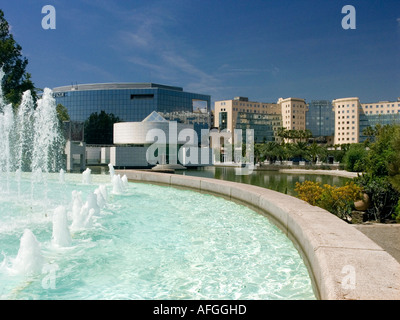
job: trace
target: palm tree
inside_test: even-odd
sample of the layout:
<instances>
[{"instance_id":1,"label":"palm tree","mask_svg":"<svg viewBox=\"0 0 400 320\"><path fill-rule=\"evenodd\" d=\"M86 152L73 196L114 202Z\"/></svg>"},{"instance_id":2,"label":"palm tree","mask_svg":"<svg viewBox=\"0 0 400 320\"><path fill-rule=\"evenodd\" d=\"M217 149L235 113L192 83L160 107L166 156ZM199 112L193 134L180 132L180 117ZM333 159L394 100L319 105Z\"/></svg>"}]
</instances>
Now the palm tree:
<instances>
[{"instance_id":1,"label":"palm tree","mask_svg":"<svg viewBox=\"0 0 400 320\"><path fill-rule=\"evenodd\" d=\"M298 142L294 144L294 148L295 156L300 157L301 161L302 160L306 158L307 158L309 152L309 148L307 143L306 142L298 141Z\"/></svg>"},{"instance_id":2,"label":"palm tree","mask_svg":"<svg viewBox=\"0 0 400 320\"><path fill-rule=\"evenodd\" d=\"M318 158L322 156L324 152L324 148L319 145L315 142L314 142L308 147L308 151L311 161L314 163L316 163L318 159Z\"/></svg>"},{"instance_id":3,"label":"palm tree","mask_svg":"<svg viewBox=\"0 0 400 320\"><path fill-rule=\"evenodd\" d=\"M300 137L300 131L298 130L289 130L289 135L288 137L291 141L296 142Z\"/></svg>"},{"instance_id":4,"label":"palm tree","mask_svg":"<svg viewBox=\"0 0 400 320\"><path fill-rule=\"evenodd\" d=\"M284 140L288 138L288 130L284 127L279 127L277 130L277 135L280 139L281 137L281 141L284 142Z\"/></svg>"},{"instance_id":5,"label":"palm tree","mask_svg":"<svg viewBox=\"0 0 400 320\"><path fill-rule=\"evenodd\" d=\"M269 160L271 160L279 155L279 152L277 151L280 145L278 143L274 142L269 142L265 144L264 143L262 150L262 154Z\"/></svg>"}]
</instances>

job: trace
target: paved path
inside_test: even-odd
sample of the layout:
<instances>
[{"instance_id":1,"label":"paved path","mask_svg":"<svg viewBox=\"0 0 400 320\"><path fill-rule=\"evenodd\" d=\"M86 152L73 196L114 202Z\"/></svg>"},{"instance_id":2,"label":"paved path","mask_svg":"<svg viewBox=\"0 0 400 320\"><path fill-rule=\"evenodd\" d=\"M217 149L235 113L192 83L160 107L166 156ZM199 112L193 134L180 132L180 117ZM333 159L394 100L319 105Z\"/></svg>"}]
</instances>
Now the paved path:
<instances>
[{"instance_id":1,"label":"paved path","mask_svg":"<svg viewBox=\"0 0 400 320\"><path fill-rule=\"evenodd\" d=\"M295 168L297 169L281 169L278 171L283 173L304 174L317 174L339 176L349 178L354 178L358 176L358 172L350 172L343 170L332 170L314 169L316 170L310 169L301 169Z\"/></svg>"},{"instance_id":2,"label":"paved path","mask_svg":"<svg viewBox=\"0 0 400 320\"><path fill-rule=\"evenodd\" d=\"M391 255L400 263L400 224L361 224L357 225L352 225L357 229L363 233L385 250Z\"/></svg>"}]
</instances>

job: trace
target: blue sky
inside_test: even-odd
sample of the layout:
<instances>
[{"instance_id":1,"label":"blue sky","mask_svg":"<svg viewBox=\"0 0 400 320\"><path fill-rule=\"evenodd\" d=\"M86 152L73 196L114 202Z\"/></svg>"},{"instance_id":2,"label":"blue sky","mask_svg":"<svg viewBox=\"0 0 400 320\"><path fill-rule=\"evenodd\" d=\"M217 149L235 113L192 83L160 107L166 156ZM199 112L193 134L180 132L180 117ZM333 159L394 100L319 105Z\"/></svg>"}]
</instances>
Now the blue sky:
<instances>
[{"instance_id":1,"label":"blue sky","mask_svg":"<svg viewBox=\"0 0 400 320\"><path fill-rule=\"evenodd\" d=\"M358 96L362 102L374 102L380 100L394 100L400 97L400 1L396 0L304 0L300 1L288 0L275 1L193 0L130 1L92 0L55 1L24 0L3 1L1 6L16 41L23 47L23 53L29 60L28 71L37 87L53 87L75 83L118 82L150 82L180 86L186 91L210 94L213 101L247 95L253 101L276 102L279 97L299 97L310 101L314 99L331 99ZM56 8L56 30L44 30L40 24L45 15L41 13L42 7L49 4ZM341 25L342 18L346 15L341 13L342 7L349 4L356 8L356 30L344 30Z\"/></svg>"}]
</instances>

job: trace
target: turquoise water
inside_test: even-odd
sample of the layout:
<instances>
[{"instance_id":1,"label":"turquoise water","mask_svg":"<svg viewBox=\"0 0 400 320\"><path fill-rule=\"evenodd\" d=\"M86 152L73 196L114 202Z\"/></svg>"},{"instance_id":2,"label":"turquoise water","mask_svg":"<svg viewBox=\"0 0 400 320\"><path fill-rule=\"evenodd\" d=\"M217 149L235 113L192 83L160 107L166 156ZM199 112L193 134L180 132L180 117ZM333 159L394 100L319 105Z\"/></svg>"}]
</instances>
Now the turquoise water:
<instances>
[{"instance_id":1,"label":"turquoise water","mask_svg":"<svg viewBox=\"0 0 400 320\"><path fill-rule=\"evenodd\" d=\"M265 217L244 206L213 196L161 186L131 183L119 194L113 194L113 188L108 175L92 175L92 184L82 184L82 174L69 174L65 176L66 183L60 183L57 175L49 176L42 182L32 183L29 177L25 177L18 186L13 176L9 177L7 187L6 178L2 177L0 195L0 299L315 299L309 275L301 257L289 239ZM70 230L72 216L72 190L80 190L84 199L100 185L107 187L107 204L94 217L90 226L71 232L71 244L65 247L55 246L52 240L52 217L57 206L61 205L66 208ZM31 230L39 243L43 261L42 272L30 273L16 273L13 268L19 249L21 237L26 229Z\"/></svg>"}]
</instances>

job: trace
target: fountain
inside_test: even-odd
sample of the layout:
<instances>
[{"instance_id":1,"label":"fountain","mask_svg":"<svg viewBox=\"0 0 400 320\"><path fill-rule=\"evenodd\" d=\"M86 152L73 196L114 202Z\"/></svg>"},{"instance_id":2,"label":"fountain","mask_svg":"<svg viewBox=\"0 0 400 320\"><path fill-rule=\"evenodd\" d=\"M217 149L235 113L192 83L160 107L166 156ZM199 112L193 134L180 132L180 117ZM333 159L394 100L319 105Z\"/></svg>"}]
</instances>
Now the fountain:
<instances>
[{"instance_id":1,"label":"fountain","mask_svg":"<svg viewBox=\"0 0 400 320\"><path fill-rule=\"evenodd\" d=\"M67 247L71 245L71 237L70 232L68 226L67 216L67 212L64 206L59 206L54 210L53 219L53 226L52 241L53 245L60 247Z\"/></svg>"},{"instance_id":2,"label":"fountain","mask_svg":"<svg viewBox=\"0 0 400 320\"><path fill-rule=\"evenodd\" d=\"M107 205L107 200L108 198L106 185L101 185L94 191L94 195L95 193L97 197L97 203L101 210L103 208Z\"/></svg>"},{"instance_id":3,"label":"fountain","mask_svg":"<svg viewBox=\"0 0 400 320\"><path fill-rule=\"evenodd\" d=\"M61 183L65 183L65 171L62 169L60 169L59 178L59 182Z\"/></svg>"},{"instance_id":4,"label":"fountain","mask_svg":"<svg viewBox=\"0 0 400 320\"><path fill-rule=\"evenodd\" d=\"M29 92L25 92L15 117L12 105L6 105L0 90L0 226L0 241L3 260L0 260L0 299L121 299L225 299L314 298L308 272L292 243L264 217L247 208L220 198L194 192L152 185L128 183L126 175L115 174L113 166L109 163L110 175L92 175L89 168L81 174L66 174L62 166L63 143L51 90L45 89L36 106ZM42 286L48 279L48 269L54 270L54 286ZM217 212L212 212L211 207L220 208Z\"/></svg>"},{"instance_id":5,"label":"fountain","mask_svg":"<svg viewBox=\"0 0 400 320\"><path fill-rule=\"evenodd\" d=\"M124 189L124 186L122 181L120 175L114 175L112 179L112 183L113 187L112 192L114 194L119 194L123 193Z\"/></svg>"},{"instance_id":6,"label":"fountain","mask_svg":"<svg viewBox=\"0 0 400 320\"><path fill-rule=\"evenodd\" d=\"M30 229L25 229L24 233L20 240L20 245L19 250L17 256L13 262L11 272L13 274L35 274L41 272L44 261L41 251L40 245L33 233Z\"/></svg>"},{"instance_id":7,"label":"fountain","mask_svg":"<svg viewBox=\"0 0 400 320\"><path fill-rule=\"evenodd\" d=\"M87 168L82 174L82 183L85 184L90 184L92 183L91 178L91 169Z\"/></svg>"},{"instance_id":8,"label":"fountain","mask_svg":"<svg viewBox=\"0 0 400 320\"><path fill-rule=\"evenodd\" d=\"M114 168L112 164L110 163L108 164L110 176L112 182L112 180L115 174Z\"/></svg>"},{"instance_id":9,"label":"fountain","mask_svg":"<svg viewBox=\"0 0 400 320\"><path fill-rule=\"evenodd\" d=\"M94 213L94 208L90 212L88 203L83 204L82 199L82 193L75 190L72 193L73 204L72 207L72 219L71 230L76 231L83 230L92 226L92 221Z\"/></svg>"}]
</instances>

